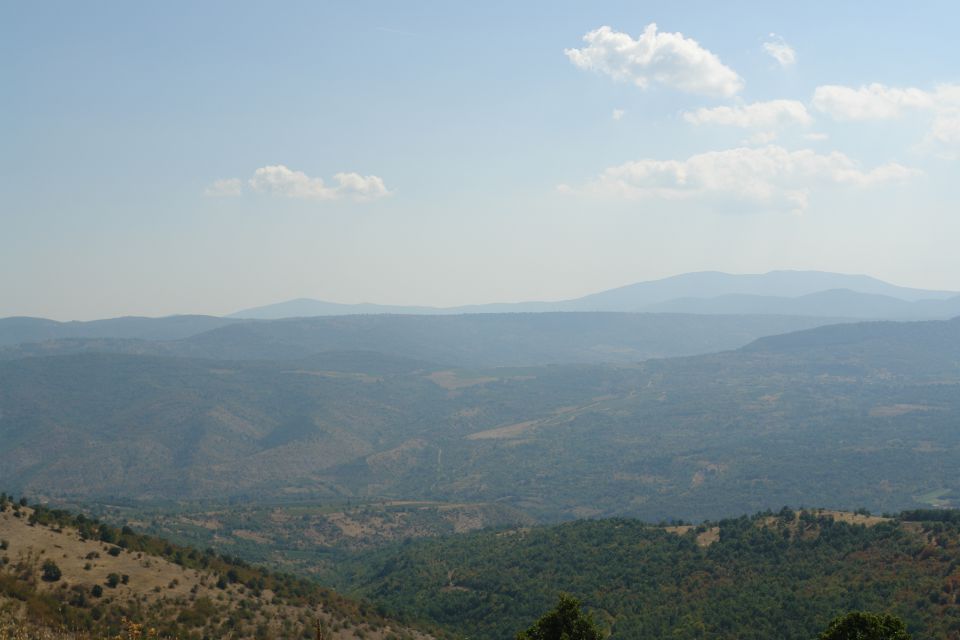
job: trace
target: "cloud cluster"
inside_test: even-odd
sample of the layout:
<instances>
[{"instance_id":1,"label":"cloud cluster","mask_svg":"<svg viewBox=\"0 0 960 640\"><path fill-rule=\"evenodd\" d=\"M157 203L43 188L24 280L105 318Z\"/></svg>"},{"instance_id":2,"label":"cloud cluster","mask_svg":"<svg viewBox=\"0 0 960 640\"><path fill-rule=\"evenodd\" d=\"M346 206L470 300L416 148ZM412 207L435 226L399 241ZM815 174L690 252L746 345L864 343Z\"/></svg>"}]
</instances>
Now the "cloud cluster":
<instances>
[{"instance_id":1,"label":"cloud cluster","mask_svg":"<svg viewBox=\"0 0 960 640\"><path fill-rule=\"evenodd\" d=\"M373 175L365 176L355 173L338 173L333 176L334 184L328 185L322 178L309 176L301 171L294 171L283 165L273 165L258 168L247 182L247 186L254 192L289 198L325 201L344 199L359 201L368 201L390 195L382 178ZM244 182L237 178L216 180L205 191L203 195L217 197L232 197L244 195Z\"/></svg>"},{"instance_id":2,"label":"cloud cluster","mask_svg":"<svg viewBox=\"0 0 960 640\"><path fill-rule=\"evenodd\" d=\"M774 58L781 67L789 67L796 63L796 52L784 39L776 34L772 33L770 35L771 40L763 43L763 48L770 56Z\"/></svg>"},{"instance_id":3,"label":"cloud cluster","mask_svg":"<svg viewBox=\"0 0 960 640\"><path fill-rule=\"evenodd\" d=\"M895 163L885 164L865 171L843 153L819 154L809 149L790 151L778 145L759 148L746 147L696 154L684 160L643 159L608 168L582 189L560 188L564 191L628 199L649 199L680 200L708 197L711 202L738 206L742 208L801 212L806 208L811 188L832 185L864 188L890 182L904 181L918 175L918 171Z\"/></svg>"},{"instance_id":4,"label":"cloud cluster","mask_svg":"<svg viewBox=\"0 0 960 640\"><path fill-rule=\"evenodd\" d=\"M874 83L856 88L838 85L826 85L818 87L814 92L813 107L839 121L878 121L898 119L912 113L925 115L931 118L927 141L954 145L960 142L960 84L942 84L929 91L912 87L900 88Z\"/></svg>"},{"instance_id":5,"label":"cloud cluster","mask_svg":"<svg viewBox=\"0 0 960 640\"><path fill-rule=\"evenodd\" d=\"M744 82L737 73L722 63L718 56L703 47L694 40L679 33L658 32L657 25L653 23L647 26L639 38L635 39L628 34L615 31L608 26L603 26L586 34L583 39L587 46L579 49L566 49L565 53L571 62L579 68L605 74L619 81L628 81L644 88L656 84L695 94L726 96L733 96L743 88Z\"/></svg>"}]
</instances>

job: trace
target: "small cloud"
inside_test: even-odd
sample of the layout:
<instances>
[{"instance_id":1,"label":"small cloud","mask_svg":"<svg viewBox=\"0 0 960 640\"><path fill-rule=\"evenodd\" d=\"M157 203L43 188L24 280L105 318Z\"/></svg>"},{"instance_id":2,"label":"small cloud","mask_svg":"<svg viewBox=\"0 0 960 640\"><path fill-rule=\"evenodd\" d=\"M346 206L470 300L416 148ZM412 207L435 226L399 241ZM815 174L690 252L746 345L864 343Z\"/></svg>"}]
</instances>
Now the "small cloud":
<instances>
[{"instance_id":1,"label":"small cloud","mask_svg":"<svg viewBox=\"0 0 960 640\"><path fill-rule=\"evenodd\" d=\"M781 67L789 67L796 63L796 52L782 37L770 32L769 36L771 39L763 43L763 47L766 52L777 61Z\"/></svg>"},{"instance_id":2,"label":"small cloud","mask_svg":"<svg viewBox=\"0 0 960 640\"><path fill-rule=\"evenodd\" d=\"M375 176L365 176L355 173L338 173L333 176L336 186L328 186L322 178L309 176L300 171L294 171L283 165L274 165L258 168L248 182L253 191L284 197L301 199L334 200L346 197L358 200L370 200L389 195L382 178Z\"/></svg>"},{"instance_id":3,"label":"small cloud","mask_svg":"<svg viewBox=\"0 0 960 640\"><path fill-rule=\"evenodd\" d=\"M736 72L722 63L718 56L701 46L698 42L679 33L659 32L656 24L650 23L636 40L627 33L617 32L608 26L603 26L582 36L586 46L579 49L566 49L565 54L576 67L604 74L618 81L628 81L642 88L657 84L690 93L731 97L743 88L744 82Z\"/></svg>"},{"instance_id":4,"label":"small cloud","mask_svg":"<svg viewBox=\"0 0 960 640\"><path fill-rule=\"evenodd\" d=\"M626 111L622 109L613 109L611 117L614 121L618 121L622 119L626 113Z\"/></svg>"},{"instance_id":5,"label":"small cloud","mask_svg":"<svg viewBox=\"0 0 960 640\"><path fill-rule=\"evenodd\" d=\"M824 141L829 139L829 135L825 133L819 132L812 132L804 135L804 138L811 141Z\"/></svg>"},{"instance_id":6,"label":"small cloud","mask_svg":"<svg viewBox=\"0 0 960 640\"><path fill-rule=\"evenodd\" d=\"M237 197L242 195L243 191L243 185L241 180L236 178L231 178L227 179L219 179L210 184L204 191L204 196L211 197Z\"/></svg>"},{"instance_id":7,"label":"small cloud","mask_svg":"<svg viewBox=\"0 0 960 640\"><path fill-rule=\"evenodd\" d=\"M382 178L372 175L364 176L357 173L342 172L333 175L333 185L328 185L322 178L309 176L301 171L292 170L282 164L258 168L246 183L253 192L288 198L316 200L327 200L350 199L357 201L367 201L391 195ZM207 196L239 196L244 194L244 182L238 178L216 180L203 193Z\"/></svg>"},{"instance_id":8,"label":"small cloud","mask_svg":"<svg viewBox=\"0 0 960 640\"><path fill-rule=\"evenodd\" d=\"M803 103L795 100L781 99L736 106L721 106L710 108L701 108L691 112L686 112L682 115L686 121L695 125L707 124L733 126L742 128L769 129L789 124L797 124L806 125L811 123L812 119Z\"/></svg>"}]
</instances>

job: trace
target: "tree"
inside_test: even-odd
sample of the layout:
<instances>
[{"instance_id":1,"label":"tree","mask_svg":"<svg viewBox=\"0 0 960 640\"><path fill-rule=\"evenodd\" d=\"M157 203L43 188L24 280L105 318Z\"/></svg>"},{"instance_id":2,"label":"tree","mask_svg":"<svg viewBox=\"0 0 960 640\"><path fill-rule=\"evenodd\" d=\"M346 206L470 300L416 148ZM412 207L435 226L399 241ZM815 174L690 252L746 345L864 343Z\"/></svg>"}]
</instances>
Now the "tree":
<instances>
[{"instance_id":1,"label":"tree","mask_svg":"<svg viewBox=\"0 0 960 640\"><path fill-rule=\"evenodd\" d=\"M600 640L604 637L601 631L594 621L591 614L584 614L580 608L580 602L575 598L566 594L561 594L555 608L542 616L535 624L528 629L517 634L516 640Z\"/></svg>"},{"instance_id":2,"label":"tree","mask_svg":"<svg viewBox=\"0 0 960 640\"><path fill-rule=\"evenodd\" d=\"M904 622L895 616L887 614L878 615L867 612L851 612L845 615L835 618L829 625L827 629L818 636L818 640L911 640L911 636L907 631Z\"/></svg>"},{"instance_id":3,"label":"tree","mask_svg":"<svg viewBox=\"0 0 960 640\"><path fill-rule=\"evenodd\" d=\"M61 570L55 562L51 560L44 561L42 568L42 580L49 582L54 582L59 581L62 575Z\"/></svg>"}]
</instances>

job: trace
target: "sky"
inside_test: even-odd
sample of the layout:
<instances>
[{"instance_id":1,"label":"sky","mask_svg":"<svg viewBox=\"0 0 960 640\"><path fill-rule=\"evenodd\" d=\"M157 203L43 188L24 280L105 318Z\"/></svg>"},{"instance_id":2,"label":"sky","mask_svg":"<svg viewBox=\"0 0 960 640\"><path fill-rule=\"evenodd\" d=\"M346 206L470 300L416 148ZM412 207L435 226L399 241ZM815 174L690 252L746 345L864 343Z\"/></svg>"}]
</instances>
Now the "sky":
<instances>
[{"instance_id":1,"label":"sky","mask_svg":"<svg viewBox=\"0 0 960 640\"><path fill-rule=\"evenodd\" d=\"M133 315L216 314L303 296L339 302L450 306L474 303L565 299L626 284L697 270L758 273L776 269L808 269L869 274L900 285L960 291L960 180L960 43L955 33L960 6L952 2L729 2L608 2L317 1L313 2L0 2L0 316L30 315L65 320Z\"/></svg>"}]
</instances>

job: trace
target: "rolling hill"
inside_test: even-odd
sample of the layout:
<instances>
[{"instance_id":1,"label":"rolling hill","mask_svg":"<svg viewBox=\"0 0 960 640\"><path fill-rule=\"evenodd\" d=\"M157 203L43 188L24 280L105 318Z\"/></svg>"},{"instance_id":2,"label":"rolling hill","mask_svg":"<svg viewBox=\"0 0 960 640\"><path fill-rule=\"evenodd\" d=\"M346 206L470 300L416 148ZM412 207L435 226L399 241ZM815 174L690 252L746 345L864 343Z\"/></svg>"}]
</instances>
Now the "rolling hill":
<instances>
[{"instance_id":1,"label":"rolling hill","mask_svg":"<svg viewBox=\"0 0 960 640\"><path fill-rule=\"evenodd\" d=\"M0 361L0 481L15 489L67 499L190 500L220 498L399 499L462 503L501 503L542 520L605 515L698 519L789 504L890 510L956 502L960 487L953 473L960 437L955 427L960 415L960 320L907 323L880 322L825 327L763 339L736 351L626 365L574 365L460 369L368 352L338 352L285 361L236 361L93 353Z\"/></svg>"},{"instance_id":2,"label":"rolling hill","mask_svg":"<svg viewBox=\"0 0 960 640\"><path fill-rule=\"evenodd\" d=\"M654 357L692 355L736 348L760 337L824 325L830 321L822 318L769 316L706 316L669 314L575 313L470 314L451 316L363 315L234 323L177 340L90 339L76 338L0 347L0 360L37 356L101 352L237 360L265 360L298 359L310 354L335 351L373 351L403 358L431 361L454 367L525 366L558 363L630 363Z\"/></svg>"}]
</instances>

